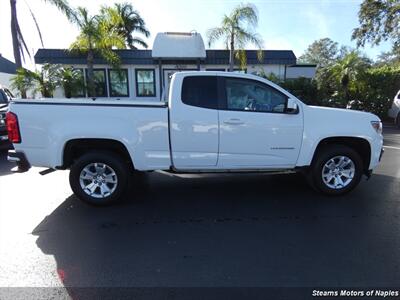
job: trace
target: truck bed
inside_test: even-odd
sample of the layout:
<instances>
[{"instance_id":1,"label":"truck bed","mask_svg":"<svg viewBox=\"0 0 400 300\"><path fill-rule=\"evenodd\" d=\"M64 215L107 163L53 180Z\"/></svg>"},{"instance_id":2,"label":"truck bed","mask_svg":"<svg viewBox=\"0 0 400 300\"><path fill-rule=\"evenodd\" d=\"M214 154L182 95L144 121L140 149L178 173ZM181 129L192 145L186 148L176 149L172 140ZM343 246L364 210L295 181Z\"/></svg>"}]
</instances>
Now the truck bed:
<instances>
[{"instance_id":1,"label":"truck bed","mask_svg":"<svg viewBox=\"0 0 400 300\"><path fill-rule=\"evenodd\" d=\"M10 102L10 110L16 114L19 120L22 140L21 144L15 144L15 149L27 153L29 162L33 165L37 166L54 168L62 165L64 148L67 142L76 139L107 139L119 141L124 145L132 157L135 167L139 170L166 169L170 168L170 162L168 128L168 109L165 103L148 101L131 101L79 99L52 99L30 100L21 99Z\"/></svg>"}]
</instances>

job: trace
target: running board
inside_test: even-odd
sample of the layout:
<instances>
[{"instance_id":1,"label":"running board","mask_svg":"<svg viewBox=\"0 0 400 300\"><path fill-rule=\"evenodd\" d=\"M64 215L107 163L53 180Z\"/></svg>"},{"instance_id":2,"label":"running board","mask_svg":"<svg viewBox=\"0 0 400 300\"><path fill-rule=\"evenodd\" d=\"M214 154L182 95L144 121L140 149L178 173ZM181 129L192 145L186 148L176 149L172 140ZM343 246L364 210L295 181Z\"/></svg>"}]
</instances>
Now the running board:
<instances>
[{"instance_id":1,"label":"running board","mask_svg":"<svg viewBox=\"0 0 400 300\"><path fill-rule=\"evenodd\" d=\"M204 174L223 173L227 173L231 174L238 173L252 173L275 174L292 174L297 173L297 171L292 169L271 170L259 169L222 169L218 170L212 169L196 169L184 170L172 168L169 170L165 170L164 172L175 174Z\"/></svg>"},{"instance_id":2,"label":"running board","mask_svg":"<svg viewBox=\"0 0 400 300\"><path fill-rule=\"evenodd\" d=\"M43 176L51 173L55 171L56 171L56 169L51 168L44 170L43 170L38 173Z\"/></svg>"}]
</instances>

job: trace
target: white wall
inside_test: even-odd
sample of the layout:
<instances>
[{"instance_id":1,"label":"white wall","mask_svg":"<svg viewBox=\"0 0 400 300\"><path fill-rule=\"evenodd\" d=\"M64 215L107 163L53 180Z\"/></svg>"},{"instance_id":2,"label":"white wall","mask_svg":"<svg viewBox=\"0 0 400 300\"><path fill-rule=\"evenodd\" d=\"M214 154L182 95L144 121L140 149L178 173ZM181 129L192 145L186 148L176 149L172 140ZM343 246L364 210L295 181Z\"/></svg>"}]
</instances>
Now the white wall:
<instances>
[{"instance_id":1,"label":"white wall","mask_svg":"<svg viewBox=\"0 0 400 300\"><path fill-rule=\"evenodd\" d=\"M309 78L313 78L315 77L316 67L312 66L306 67L305 66L299 67L294 66L292 67L288 67L287 69L287 73L286 78L288 79L292 79L302 77Z\"/></svg>"},{"instance_id":2,"label":"white wall","mask_svg":"<svg viewBox=\"0 0 400 300\"><path fill-rule=\"evenodd\" d=\"M0 84L1 86L9 88L11 90L10 85L11 84L10 80L13 75L13 74L4 73L0 73ZM12 91L12 92L16 92L14 91Z\"/></svg>"},{"instance_id":3,"label":"white wall","mask_svg":"<svg viewBox=\"0 0 400 300\"><path fill-rule=\"evenodd\" d=\"M16 75L14 74L4 73L0 73L0 85L4 87L6 87L13 93L16 98L20 97L19 92L16 90L11 89L11 78ZM33 98L33 93L32 91L28 91L27 96L29 98Z\"/></svg>"},{"instance_id":4,"label":"white wall","mask_svg":"<svg viewBox=\"0 0 400 300\"><path fill-rule=\"evenodd\" d=\"M127 98L123 97L116 98L110 97L110 99L148 100L153 101L160 101L160 74L158 65L122 65L121 68L128 69L129 95ZM138 69L154 69L155 73L156 97L137 97L136 90L136 85L135 70ZM275 65L248 65L246 69L248 74L258 73L262 70L266 75L272 73L282 79L285 77L285 65L273 64ZM311 78L315 76L315 68L311 67L287 67L287 78L297 78L301 76ZM198 66L196 65L182 65L162 64L163 75L161 75L166 77L168 73L173 73L175 69L176 71L193 70L197 70ZM201 64L200 70L213 69L221 69L228 70L230 65L207 65ZM107 90L109 94L108 77L107 69L111 68L107 65L95 65L95 68L99 68L106 69ZM54 97L58 98L60 97L64 97L63 89L59 88L54 92ZM86 69L87 65L67 65L72 67ZM235 66L235 69L239 69L239 66ZM288 75L290 69L290 77Z\"/></svg>"}]
</instances>

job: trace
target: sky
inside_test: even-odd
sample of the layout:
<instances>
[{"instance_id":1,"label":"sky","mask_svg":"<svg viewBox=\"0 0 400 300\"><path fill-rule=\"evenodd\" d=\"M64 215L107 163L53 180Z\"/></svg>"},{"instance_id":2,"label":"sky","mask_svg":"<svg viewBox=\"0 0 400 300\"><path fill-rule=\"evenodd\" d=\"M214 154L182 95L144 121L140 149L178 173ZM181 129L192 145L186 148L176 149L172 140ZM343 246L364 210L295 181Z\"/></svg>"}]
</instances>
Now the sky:
<instances>
[{"instance_id":1,"label":"sky","mask_svg":"<svg viewBox=\"0 0 400 300\"><path fill-rule=\"evenodd\" d=\"M328 37L342 45L355 46L355 42L350 40L352 29L358 26L358 19L357 14L362 0L253 0L249 1L257 6L259 17L257 32L262 36L265 49L293 50L298 58L312 42L318 39ZM91 13L96 14L102 5L110 5L115 2L131 2L145 20L147 26L152 34L147 40L151 49L156 33L169 31L188 32L194 30L201 33L207 47L206 34L208 29L219 25L224 14L228 14L234 7L243 2L238 0L105 0L68 0L73 7L82 6L87 7ZM54 7L44 0L17 0L18 17L22 31L31 53L35 53L42 46L33 20L30 14L29 7L35 15L42 32L45 48L68 48L78 34L78 29L72 24ZM0 0L0 53L5 57L13 61L12 42L10 28L10 9L8 0ZM390 50L390 45L385 43L379 46L372 47L368 45L361 50L374 59L380 52ZM35 68L33 58L28 58L25 66L31 69ZM210 47L217 49L225 48L221 42Z\"/></svg>"}]
</instances>

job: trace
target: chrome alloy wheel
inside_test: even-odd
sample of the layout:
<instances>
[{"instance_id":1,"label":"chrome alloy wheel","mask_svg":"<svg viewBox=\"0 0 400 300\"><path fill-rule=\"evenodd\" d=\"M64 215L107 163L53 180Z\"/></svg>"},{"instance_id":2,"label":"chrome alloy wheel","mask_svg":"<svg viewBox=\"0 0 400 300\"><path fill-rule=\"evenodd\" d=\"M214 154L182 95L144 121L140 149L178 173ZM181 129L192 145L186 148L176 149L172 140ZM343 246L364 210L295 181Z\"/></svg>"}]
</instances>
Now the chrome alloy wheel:
<instances>
[{"instance_id":1,"label":"chrome alloy wheel","mask_svg":"<svg viewBox=\"0 0 400 300\"><path fill-rule=\"evenodd\" d=\"M349 185L352 181L354 177L355 173L355 165L353 161L349 157L345 156L335 156L326 162L322 169L322 178L325 185L332 189L342 189Z\"/></svg>"},{"instance_id":2,"label":"chrome alloy wheel","mask_svg":"<svg viewBox=\"0 0 400 300\"><path fill-rule=\"evenodd\" d=\"M118 178L115 172L111 167L106 164L97 162L95 163L91 163L85 166L81 171L79 179L80 185L83 191L88 195L95 198L104 198L110 196L114 192L117 187L118 183Z\"/></svg>"}]
</instances>

